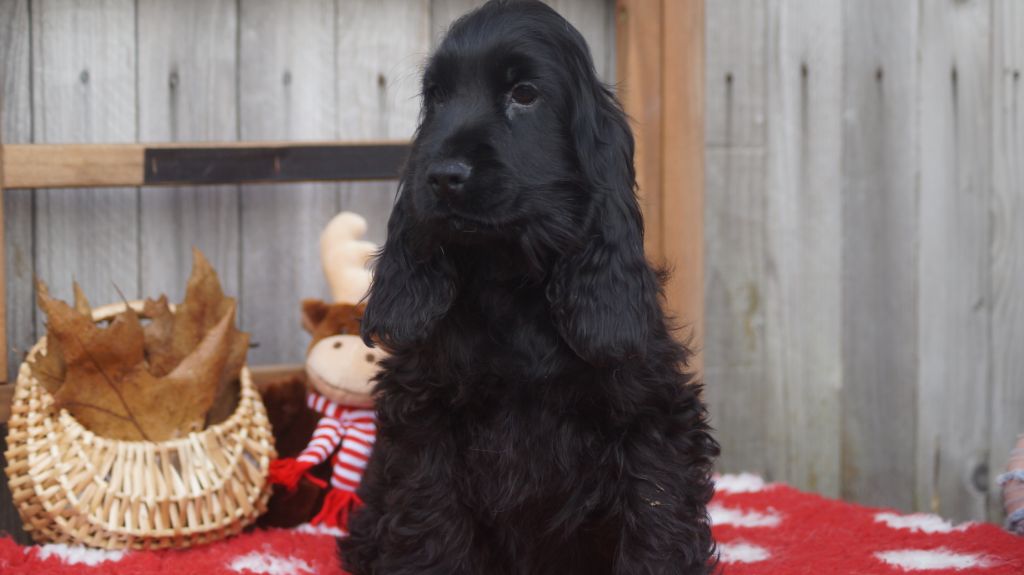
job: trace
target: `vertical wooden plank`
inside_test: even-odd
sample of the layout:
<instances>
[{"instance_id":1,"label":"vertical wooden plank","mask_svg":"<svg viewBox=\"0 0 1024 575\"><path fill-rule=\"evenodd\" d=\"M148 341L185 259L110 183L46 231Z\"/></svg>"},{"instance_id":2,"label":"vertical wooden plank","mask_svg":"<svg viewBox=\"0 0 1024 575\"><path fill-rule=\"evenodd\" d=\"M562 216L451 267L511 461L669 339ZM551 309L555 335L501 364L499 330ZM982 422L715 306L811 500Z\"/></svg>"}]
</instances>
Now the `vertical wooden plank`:
<instances>
[{"instance_id":1,"label":"vertical wooden plank","mask_svg":"<svg viewBox=\"0 0 1024 575\"><path fill-rule=\"evenodd\" d=\"M336 139L338 123L337 71L335 33L336 14L334 0L305 0L284 3L271 0L244 0L240 6L239 104L242 140ZM338 209L337 184L300 184L283 186L254 185L243 186L241 200L242 255L241 310L242 327L251 333L258 347L250 351L250 364L302 361L308 337L301 328L297 305L302 297L328 297L319 261L318 238L322 229Z\"/></svg>"},{"instance_id":2,"label":"vertical wooden plank","mask_svg":"<svg viewBox=\"0 0 1024 575\"><path fill-rule=\"evenodd\" d=\"M773 387L778 409L786 481L798 487L836 497L839 492L839 396L842 372L840 333L841 291L840 175L842 108L842 65L841 2L837 0L796 0L772 2L769 31L768 90L768 175L765 202L766 249L764 295L766 360L765 383Z\"/></svg>"},{"instance_id":3,"label":"vertical wooden plank","mask_svg":"<svg viewBox=\"0 0 1024 575\"><path fill-rule=\"evenodd\" d=\"M337 7L337 29L338 97L343 104L338 111L339 135L344 140L389 139L410 139L418 123L421 69L430 48L430 6L428 0L409 1L405 0L339 0ZM368 219L368 240L383 244L386 234L386 226L397 188L397 182L346 184L340 185L340 203L343 209L355 211Z\"/></svg>"},{"instance_id":4,"label":"vertical wooden plank","mask_svg":"<svg viewBox=\"0 0 1024 575\"><path fill-rule=\"evenodd\" d=\"M602 80L609 83L615 81L615 0L546 0L549 4L578 29L587 41L597 71Z\"/></svg>"},{"instance_id":5,"label":"vertical wooden plank","mask_svg":"<svg viewBox=\"0 0 1024 575\"><path fill-rule=\"evenodd\" d=\"M720 471L754 471L773 479L783 478L785 468L779 422L781 417L779 391L767 379L764 325L765 253L764 188L767 177L767 158L764 122L766 111L767 22L766 4L758 0L717 0L706 4L706 59L705 82L706 122L705 270L704 283L705 310L704 365L707 401L723 452L718 464Z\"/></svg>"},{"instance_id":6,"label":"vertical wooden plank","mask_svg":"<svg viewBox=\"0 0 1024 575\"><path fill-rule=\"evenodd\" d=\"M895 506L908 509L913 506L917 381L917 253L915 246L918 235L917 192L917 72L918 24L917 3L871 0L844 3L843 72L844 112L842 178L843 280L842 333L844 364L842 380L842 496L862 503Z\"/></svg>"},{"instance_id":7,"label":"vertical wooden plank","mask_svg":"<svg viewBox=\"0 0 1024 575\"><path fill-rule=\"evenodd\" d=\"M1021 378L1024 370L1024 238L1024 161L1024 61L1024 5L1015 0L997 0L994 5L993 30L992 98L993 106L993 177L991 263L992 284L991 321L991 369L992 387L990 413L990 469L992 478L1005 470L1008 455L1018 435L1024 432L1024 385ZM998 489L993 486L989 506L989 520L1002 521L1003 512ZM973 388L972 382L962 382L965 387Z\"/></svg>"},{"instance_id":8,"label":"vertical wooden plank","mask_svg":"<svg viewBox=\"0 0 1024 575\"><path fill-rule=\"evenodd\" d=\"M992 180L991 139L992 122L990 30L993 4L988 0L922 2L920 20L920 165L918 291L918 390L916 506L959 520L985 519L987 483L983 467L987 464L990 377L988 371L989 329L989 213Z\"/></svg>"},{"instance_id":9,"label":"vertical wooden plank","mask_svg":"<svg viewBox=\"0 0 1024 575\"><path fill-rule=\"evenodd\" d=\"M47 143L132 142L136 136L136 83L135 6L133 0L34 0L32 4L33 128L34 141ZM71 297L71 278L76 279L95 304L119 301L118 287L127 297L137 297L139 290L138 258L139 254L138 193L136 189L94 189L90 190L41 190L36 192L35 255L37 275L49 283L55 296L66 299Z\"/></svg>"},{"instance_id":10,"label":"vertical wooden plank","mask_svg":"<svg viewBox=\"0 0 1024 575\"><path fill-rule=\"evenodd\" d=\"M761 149L733 149L709 147L706 152L705 245L705 331L703 352L705 391L713 426L722 450L717 466L720 472L755 471L771 481L785 478L785 462L780 423L782 416L778 391L767 378L764 294L764 189L767 166L766 152Z\"/></svg>"},{"instance_id":11,"label":"vertical wooden plank","mask_svg":"<svg viewBox=\"0 0 1024 575\"><path fill-rule=\"evenodd\" d=\"M5 313L6 343L3 349L7 368L2 372L7 382L14 382L22 359L36 341L34 271L33 247L32 243L34 223L33 214L33 190L18 189L10 190L3 191L4 284L6 291L6 309Z\"/></svg>"},{"instance_id":12,"label":"vertical wooden plank","mask_svg":"<svg viewBox=\"0 0 1024 575\"><path fill-rule=\"evenodd\" d=\"M0 297L0 354L0 379L13 386L23 353L35 341L32 241L32 190L4 190L0 173L0 240L4 243L0 259ZM31 141L30 42L29 0L0 0L0 143L26 143ZM27 544L29 539L22 529L22 522L13 504L6 478L0 478L0 532L9 533L18 543ZM7 426L0 426L0 466L7 465L2 453L6 447ZM0 172L2 168L2 151L0 151Z\"/></svg>"},{"instance_id":13,"label":"vertical wooden plank","mask_svg":"<svg viewBox=\"0 0 1024 575\"><path fill-rule=\"evenodd\" d=\"M238 139L237 95L237 17L235 0L189 0L170 3L160 0L140 0L138 5L139 47L139 140L146 142L184 141L228 141ZM147 297L166 292L174 301L181 301L191 268L192 246L200 247L213 264L227 293L238 294L240 266L238 185L194 188L141 188L141 290Z\"/></svg>"},{"instance_id":14,"label":"vertical wooden plank","mask_svg":"<svg viewBox=\"0 0 1024 575\"><path fill-rule=\"evenodd\" d=\"M645 250L649 259L656 264L664 263L662 244L662 224L660 217L651 215L662 213L661 196L662 136L663 91L662 74L662 31L663 1L618 0L616 37L619 90L618 95L626 112L630 115L636 144L635 160L638 195L645 218Z\"/></svg>"},{"instance_id":15,"label":"vertical wooden plank","mask_svg":"<svg viewBox=\"0 0 1024 575\"><path fill-rule=\"evenodd\" d=\"M14 381L22 355L35 342L34 301L32 244L33 226L31 190L5 190L2 194L3 250L0 289L6 292L3 302L3 332L0 337L4 341L2 348L0 378L10 382ZM2 0L0 4L0 143L27 143L31 141L30 54L29 0Z\"/></svg>"},{"instance_id":16,"label":"vertical wooden plank","mask_svg":"<svg viewBox=\"0 0 1024 575\"><path fill-rule=\"evenodd\" d=\"M698 354L690 368L700 373L703 330L703 299L704 245L703 241L704 193L704 0L687 0L665 2L662 23L663 44L662 75L663 129L661 179L662 210L660 214L664 259L671 266L672 275L665 289L667 309L683 330L681 334Z\"/></svg>"},{"instance_id":17,"label":"vertical wooden plank","mask_svg":"<svg viewBox=\"0 0 1024 575\"><path fill-rule=\"evenodd\" d=\"M766 14L767 4L761 0L716 0L708 3L706 10L706 145L716 147L757 147L766 143L766 90L767 50L766 37L767 25Z\"/></svg>"}]
</instances>

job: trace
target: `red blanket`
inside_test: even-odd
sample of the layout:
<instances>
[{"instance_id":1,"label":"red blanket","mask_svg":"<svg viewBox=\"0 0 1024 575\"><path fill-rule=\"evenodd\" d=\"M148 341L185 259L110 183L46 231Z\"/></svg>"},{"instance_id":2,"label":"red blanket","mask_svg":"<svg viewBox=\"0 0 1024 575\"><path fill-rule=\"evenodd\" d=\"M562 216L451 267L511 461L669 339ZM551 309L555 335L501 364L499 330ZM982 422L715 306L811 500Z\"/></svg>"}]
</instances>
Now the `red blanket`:
<instances>
[{"instance_id":1,"label":"red blanket","mask_svg":"<svg viewBox=\"0 0 1024 575\"><path fill-rule=\"evenodd\" d=\"M830 500L779 485L766 486L755 476L726 476L719 479L718 492L711 508L722 568L727 575L764 574L894 574L919 573L926 575L978 573L988 575L1024 574L1024 538L1015 537L990 524L966 524L957 526L932 515L907 515ZM0 573L65 575L173 573L210 575L227 574L341 574L336 561L333 534L306 528L295 530L256 531L220 543L184 551L146 552L110 552L55 545L20 547L9 539L0 539Z\"/></svg>"}]
</instances>

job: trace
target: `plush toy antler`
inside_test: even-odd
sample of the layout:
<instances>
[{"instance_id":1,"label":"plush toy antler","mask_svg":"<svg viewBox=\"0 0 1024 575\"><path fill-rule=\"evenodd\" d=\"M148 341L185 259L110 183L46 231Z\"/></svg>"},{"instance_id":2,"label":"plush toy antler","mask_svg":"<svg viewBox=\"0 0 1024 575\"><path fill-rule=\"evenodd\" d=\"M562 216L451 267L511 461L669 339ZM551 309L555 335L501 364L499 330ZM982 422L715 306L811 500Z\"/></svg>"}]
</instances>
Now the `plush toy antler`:
<instances>
[{"instance_id":1,"label":"plush toy antler","mask_svg":"<svg viewBox=\"0 0 1024 575\"><path fill-rule=\"evenodd\" d=\"M345 528L349 512L362 504L355 492L367 463L375 437L374 413L372 409L371 381L383 352L367 347L359 336L359 323L364 307L360 302L370 287L371 273L366 266L377 246L361 239L366 230L366 221L352 212L344 212L334 217L320 237L321 260L335 303L328 304L319 300L303 300L303 324L313 336L307 355L306 374L311 389L307 396L307 405L322 416L306 449L297 457L277 460L271 463L270 480L293 491L303 476L319 482L307 472L333 455L330 487L321 509L312 522Z\"/></svg>"},{"instance_id":2,"label":"plush toy antler","mask_svg":"<svg viewBox=\"0 0 1024 575\"><path fill-rule=\"evenodd\" d=\"M351 212L342 212L333 218L322 232L320 240L321 261L333 299L337 303L358 304L369 289L373 275L367 267L369 261L378 248L374 243L359 239L365 235L367 227L365 219Z\"/></svg>"}]
</instances>

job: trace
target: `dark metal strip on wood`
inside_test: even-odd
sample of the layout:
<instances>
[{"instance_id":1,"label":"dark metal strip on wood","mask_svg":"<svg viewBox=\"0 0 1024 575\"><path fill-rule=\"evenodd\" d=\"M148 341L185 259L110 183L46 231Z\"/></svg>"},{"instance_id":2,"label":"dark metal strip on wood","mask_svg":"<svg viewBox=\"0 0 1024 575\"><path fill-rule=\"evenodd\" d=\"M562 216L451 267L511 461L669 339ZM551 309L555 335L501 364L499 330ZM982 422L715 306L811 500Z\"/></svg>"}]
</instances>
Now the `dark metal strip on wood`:
<instances>
[{"instance_id":1,"label":"dark metal strip on wood","mask_svg":"<svg viewBox=\"0 0 1024 575\"><path fill-rule=\"evenodd\" d=\"M146 185L251 183L301 181L383 180L396 179L408 154L409 146L405 144L368 144L339 146L323 145L266 147L213 148L146 148L144 181Z\"/></svg>"}]
</instances>

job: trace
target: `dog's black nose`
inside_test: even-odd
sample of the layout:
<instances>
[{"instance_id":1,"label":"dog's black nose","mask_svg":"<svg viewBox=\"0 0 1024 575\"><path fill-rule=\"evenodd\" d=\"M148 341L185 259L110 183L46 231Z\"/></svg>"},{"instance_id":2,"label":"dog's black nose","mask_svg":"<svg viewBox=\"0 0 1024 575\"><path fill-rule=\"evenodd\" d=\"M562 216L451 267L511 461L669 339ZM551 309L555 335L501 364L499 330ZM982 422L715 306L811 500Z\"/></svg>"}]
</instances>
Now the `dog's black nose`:
<instances>
[{"instance_id":1,"label":"dog's black nose","mask_svg":"<svg viewBox=\"0 0 1024 575\"><path fill-rule=\"evenodd\" d=\"M433 192L439 197L447 199L460 195L466 182L469 178L471 173L471 167L464 162L455 160L446 160L432 165L428 171L428 182Z\"/></svg>"}]
</instances>

